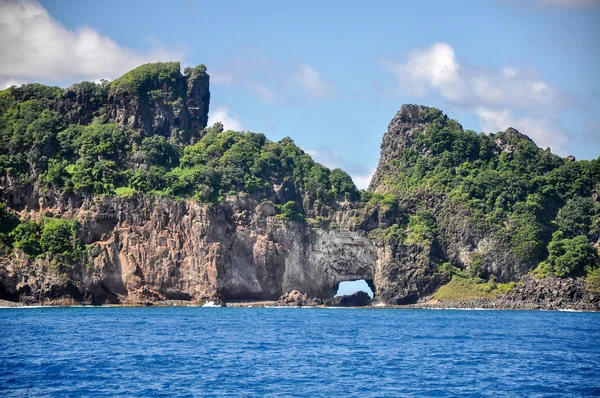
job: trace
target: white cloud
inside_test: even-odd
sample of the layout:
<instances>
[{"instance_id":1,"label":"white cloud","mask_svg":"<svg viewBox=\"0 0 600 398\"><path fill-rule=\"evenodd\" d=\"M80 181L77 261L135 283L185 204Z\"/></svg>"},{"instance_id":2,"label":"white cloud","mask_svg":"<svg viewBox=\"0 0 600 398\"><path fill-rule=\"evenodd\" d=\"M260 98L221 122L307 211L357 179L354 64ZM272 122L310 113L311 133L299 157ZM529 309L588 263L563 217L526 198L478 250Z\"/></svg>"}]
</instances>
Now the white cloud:
<instances>
[{"instance_id":1,"label":"white cloud","mask_svg":"<svg viewBox=\"0 0 600 398\"><path fill-rule=\"evenodd\" d=\"M499 73L481 70L474 70L466 68L458 63L454 50L448 43L437 43L426 49L414 50L408 53L405 63L397 63L382 59L379 63L394 74L400 86L412 92L417 95L422 96L430 92L437 92L452 103L465 106L512 107L547 109L557 106L560 102L561 96L559 90L552 87L541 79L534 70L519 70L508 66L501 69Z\"/></svg>"},{"instance_id":2,"label":"white cloud","mask_svg":"<svg viewBox=\"0 0 600 398\"><path fill-rule=\"evenodd\" d=\"M231 115L229 110L227 107L221 106L212 111L210 111L208 123L208 126L212 126L215 122L221 122L225 130L243 131L243 127L239 119L236 115Z\"/></svg>"},{"instance_id":3,"label":"white cloud","mask_svg":"<svg viewBox=\"0 0 600 398\"><path fill-rule=\"evenodd\" d=\"M446 43L437 43L425 49L414 50L408 53L404 62L393 62L383 59L380 64L394 74L401 88L418 96L423 96L429 93L439 94L450 103L459 107L473 110L478 115L483 129L489 132L504 130L509 126L517 129L531 137L540 146L550 146L556 153L564 153L568 142L568 137L559 127L553 112L563 105L562 100L566 96L541 78L536 71L506 66L496 72L487 70L469 68L459 63L453 47ZM525 115L515 118L515 114Z\"/></svg>"},{"instance_id":4,"label":"white cloud","mask_svg":"<svg viewBox=\"0 0 600 398\"><path fill-rule=\"evenodd\" d=\"M103 78L112 79L144 63L160 61L169 61L182 59L184 52L167 50L156 43L151 43L151 50L142 53L132 49L122 47L111 39L88 27L82 27L75 30L68 30L49 15L45 8L35 1L22 0L18 1L0 1L0 85L6 87L14 82L35 81L71 81L83 79L96 80Z\"/></svg>"},{"instance_id":5,"label":"white cloud","mask_svg":"<svg viewBox=\"0 0 600 398\"><path fill-rule=\"evenodd\" d=\"M505 130L510 126L529 136L538 145L543 148L550 147L553 152L563 156L567 155L568 136L559 128L556 116L552 114L548 114L540 117L524 116L526 117L515 117L513 113L508 109L498 110L492 110L481 107L475 110L484 131L488 133L494 133Z\"/></svg>"},{"instance_id":6,"label":"white cloud","mask_svg":"<svg viewBox=\"0 0 600 398\"><path fill-rule=\"evenodd\" d=\"M600 0L538 0L538 4L545 6L557 6L573 8L580 8L589 7L600 6Z\"/></svg>"},{"instance_id":7,"label":"white cloud","mask_svg":"<svg viewBox=\"0 0 600 398\"><path fill-rule=\"evenodd\" d=\"M351 176L357 188L362 189L367 189L371 181L372 177L376 170L375 169L371 169L368 173L363 175L351 174Z\"/></svg>"},{"instance_id":8,"label":"white cloud","mask_svg":"<svg viewBox=\"0 0 600 398\"><path fill-rule=\"evenodd\" d=\"M459 67L452 47L445 43L437 43L425 50L414 50L408 53L406 63L396 63L381 59L380 64L395 74L400 84L419 95L424 95L431 90L438 90L445 96L451 99L459 99L461 88L456 86L460 83Z\"/></svg>"},{"instance_id":9,"label":"white cloud","mask_svg":"<svg viewBox=\"0 0 600 398\"><path fill-rule=\"evenodd\" d=\"M310 66L304 64L300 64L294 78L297 83L313 98L321 98L333 94L337 91L337 87L331 82L323 78L320 73Z\"/></svg>"},{"instance_id":10,"label":"white cloud","mask_svg":"<svg viewBox=\"0 0 600 398\"><path fill-rule=\"evenodd\" d=\"M340 168L348 173L352 178L356 186L360 189L367 189L372 177L375 172L375 168L370 168L364 165L345 161L338 150L334 148L308 149L302 149L307 153L317 162L330 169Z\"/></svg>"}]
</instances>

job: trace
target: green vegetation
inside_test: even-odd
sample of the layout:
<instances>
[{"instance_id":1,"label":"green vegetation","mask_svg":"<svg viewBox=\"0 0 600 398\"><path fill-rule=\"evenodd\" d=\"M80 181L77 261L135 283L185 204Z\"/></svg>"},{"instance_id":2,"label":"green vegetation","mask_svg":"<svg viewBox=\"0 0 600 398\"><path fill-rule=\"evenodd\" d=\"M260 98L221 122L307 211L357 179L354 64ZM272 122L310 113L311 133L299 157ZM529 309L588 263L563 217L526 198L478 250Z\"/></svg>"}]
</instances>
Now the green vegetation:
<instances>
[{"instance_id":1,"label":"green vegetation","mask_svg":"<svg viewBox=\"0 0 600 398\"><path fill-rule=\"evenodd\" d=\"M511 290L516 286L514 282L503 284L497 284L493 277L487 282L480 278L476 278L462 277L458 275L454 275L449 283L440 287L433 297L435 300L444 301L454 300L458 301L482 298L492 299L504 294Z\"/></svg>"},{"instance_id":2,"label":"green vegetation","mask_svg":"<svg viewBox=\"0 0 600 398\"><path fill-rule=\"evenodd\" d=\"M300 221L308 209L303 207L318 202L323 209L333 205L339 201L360 199L360 194L349 175L340 169L330 170L315 162L288 138L275 142L268 141L264 135L245 132L224 131L220 123L196 133L193 145L184 146L172 137L168 139L161 135L139 136L138 132L130 131L114 123L106 123L99 117L88 125L67 124L62 115L54 111L49 98L59 98L62 90L38 85L29 85L0 92L0 176L10 177L21 185L36 184L46 189L66 193L131 196L139 192L183 198L194 198L202 202L217 203L230 195L247 194L265 198L275 198L275 189L282 189L279 216ZM181 77L178 63L158 63L141 66L109 84L109 90L125 89L148 94L151 100L162 100L163 85ZM74 90L103 90L108 84L82 83L73 87ZM205 65L186 69L186 75L206 74ZM295 201L294 206L284 203L291 200Z\"/></svg>"},{"instance_id":3,"label":"green vegetation","mask_svg":"<svg viewBox=\"0 0 600 398\"><path fill-rule=\"evenodd\" d=\"M176 196L194 196L203 201L219 200L223 197L241 192L262 194L268 196L272 189L272 182L277 181L281 184L287 184L299 194L303 193L310 196L313 200L320 200L324 203L330 203L334 200L358 196L358 191L347 174L339 169L332 171L315 162L288 138L277 143L267 140L264 135L229 131L222 131L222 126L218 124L208 129L196 144L184 148L181 167L173 170L166 177L170 182L168 190Z\"/></svg>"},{"instance_id":4,"label":"green vegetation","mask_svg":"<svg viewBox=\"0 0 600 398\"><path fill-rule=\"evenodd\" d=\"M109 85L109 91L113 92L119 89L124 90L131 90L132 93L143 94L153 89L159 89L163 84L175 82L181 75L180 71L181 67L179 62L160 62L142 65L113 81Z\"/></svg>"},{"instance_id":5,"label":"green vegetation","mask_svg":"<svg viewBox=\"0 0 600 398\"><path fill-rule=\"evenodd\" d=\"M184 75L189 76L193 74L201 75L205 75L207 71L207 67L203 64L201 64L195 67L186 67L184 70Z\"/></svg>"},{"instance_id":6,"label":"green vegetation","mask_svg":"<svg viewBox=\"0 0 600 398\"><path fill-rule=\"evenodd\" d=\"M42 229L40 224L27 220L23 220L11 233L11 238L12 238L14 247L21 249L26 253L32 256L35 256L42 253L42 249L40 243L40 237Z\"/></svg>"},{"instance_id":7,"label":"green vegetation","mask_svg":"<svg viewBox=\"0 0 600 398\"><path fill-rule=\"evenodd\" d=\"M224 131L220 122L199 132L181 131L175 134L192 134L192 144L185 146L175 138L158 135L145 136L99 118L88 125L68 124L65 116L58 113L57 101L69 91L37 84L31 84L0 91L0 177L25 186L35 186L61 194L110 195L130 197L138 193L195 199L207 203L218 203L229 196L245 195L274 201L278 218L308 222L318 228L338 228L323 218L342 201L353 201L358 225L368 218L370 235L402 245L420 246L438 265L447 260L442 250L447 224L460 209L466 221L485 236L492 236L540 275L581 276L591 275L600 265L598 252L593 245L600 237L600 204L592 198L600 188L600 159L589 161L569 161L537 147L530 139L512 129L493 135L478 134L462 127L436 109L429 109L423 118L430 123L423 131L415 131L400 157L386 164L386 193L359 192L348 174L339 169L330 170L314 161L288 138L273 143L263 135L246 132ZM206 67L186 68L183 76L178 62L145 64L110 83L83 83L73 86L72 90L91 93L99 108L108 93L122 92L139 95L144 101L159 102L166 100L166 86L182 79L206 74ZM64 237L77 227L19 220L0 207L0 243L4 246L16 246L34 256L45 252L61 255L68 252ZM488 277L489 261L484 254L474 257L464 279Z\"/></svg>"},{"instance_id":8,"label":"green vegetation","mask_svg":"<svg viewBox=\"0 0 600 398\"><path fill-rule=\"evenodd\" d=\"M296 210L296 205L294 201L289 201L282 205L275 205L276 210L277 214L276 217L282 219L286 219L299 221L303 219L302 215Z\"/></svg>"},{"instance_id":9,"label":"green vegetation","mask_svg":"<svg viewBox=\"0 0 600 398\"><path fill-rule=\"evenodd\" d=\"M10 235L10 233L19 223L18 217L11 212L7 210L6 205L0 202L0 249L1 249L12 244L12 238Z\"/></svg>"},{"instance_id":10,"label":"green vegetation","mask_svg":"<svg viewBox=\"0 0 600 398\"><path fill-rule=\"evenodd\" d=\"M396 230L406 231L406 240L400 243L428 246L441 237L436 228L437 219L453 212L452 208L466 208L469 222L480 230L497 238L522 261L534 268L537 264L540 275L551 273L560 276L583 276L597 266L597 250L591 245L600 238L600 204L591 199L593 192L600 187L600 158L590 161L570 161L539 148L527 137L512 129L493 135L478 134L472 131L464 131L456 121L449 119L438 110L432 108L425 117L431 124L422 131L413 132L411 145L404 148L401 157L388 162L385 181L388 190L399 198L396 206L403 201L409 203L408 211L400 212ZM444 206L424 217L423 212L430 208L418 199L425 191L428 198L444 198ZM478 276L487 263L483 255L471 268L472 276ZM375 196L366 195L367 206L373 204ZM552 236L555 231L561 231L560 238ZM442 256L435 261L446 261Z\"/></svg>"},{"instance_id":11,"label":"green vegetation","mask_svg":"<svg viewBox=\"0 0 600 398\"><path fill-rule=\"evenodd\" d=\"M435 219L429 211L425 210L420 210L414 215L410 216L408 226L408 234L406 240L406 244L413 244L423 246L431 246L435 235L436 225Z\"/></svg>"},{"instance_id":12,"label":"green vegetation","mask_svg":"<svg viewBox=\"0 0 600 398\"><path fill-rule=\"evenodd\" d=\"M31 257L50 254L57 260L62 263L69 264L77 260L85 248L77 237L78 229L79 226L76 220L72 220L52 218L44 218L38 222L25 219L19 221L15 216L9 215L10 220L10 224L3 225L4 234L8 237L3 243L22 250ZM0 217L6 219L6 212L3 206L0 206Z\"/></svg>"},{"instance_id":13,"label":"green vegetation","mask_svg":"<svg viewBox=\"0 0 600 398\"><path fill-rule=\"evenodd\" d=\"M560 277L565 277L569 276L573 277L584 276L588 273L596 269L600 266L600 256L597 250L590 244L585 236L576 236L570 239L565 239L562 231L558 231L554 233L552 240L548 246L549 256L544 262L540 263L535 272L542 277L549 274L553 274Z\"/></svg>"},{"instance_id":14,"label":"green vegetation","mask_svg":"<svg viewBox=\"0 0 600 398\"><path fill-rule=\"evenodd\" d=\"M588 273L586 280L586 289L591 292L596 293L600 293L600 268L597 268L592 271Z\"/></svg>"}]
</instances>

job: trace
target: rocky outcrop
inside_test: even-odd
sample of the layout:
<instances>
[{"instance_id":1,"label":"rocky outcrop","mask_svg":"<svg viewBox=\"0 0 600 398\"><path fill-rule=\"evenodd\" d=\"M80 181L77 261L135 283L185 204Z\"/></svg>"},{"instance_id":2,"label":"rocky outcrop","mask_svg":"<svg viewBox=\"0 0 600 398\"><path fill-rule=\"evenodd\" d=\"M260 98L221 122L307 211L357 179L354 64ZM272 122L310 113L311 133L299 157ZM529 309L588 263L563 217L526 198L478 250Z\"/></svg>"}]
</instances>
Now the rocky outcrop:
<instances>
[{"instance_id":1,"label":"rocky outcrop","mask_svg":"<svg viewBox=\"0 0 600 398\"><path fill-rule=\"evenodd\" d=\"M552 276L541 278L534 275L525 275L514 289L493 299L485 298L465 300L446 300L442 301L424 300L412 306L422 308L496 309L501 310L562 310L585 311L600 311L600 292L593 292L587 289L585 280L570 278L563 279Z\"/></svg>"},{"instance_id":2,"label":"rocky outcrop","mask_svg":"<svg viewBox=\"0 0 600 398\"><path fill-rule=\"evenodd\" d=\"M209 86L209 76L203 68L194 68L188 75L176 74L171 80L164 82L149 79L145 84L134 91L130 85L109 86L105 108L105 117L108 121L117 123L135 131L139 134L139 140L147 136L158 134L169 138L173 137L176 142L187 144L191 142L192 138L207 126L210 97Z\"/></svg>"},{"instance_id":3,"label":"rocky outcrop","mask_svg":"<svg viewBox=\"0 0 600 398\"><path fill-rule=\"evenodd\" d=\"M300 307L307 306L312 307L316 306L339 307L365 307L371 305L371 297L365 292L359 291L352 294L335 297L331 299L324 299L312 297L297 290L293 290L281 296L275 303L276 306L281 306Z\"/></svg>"},{"instance_id":4,"label":"rocky outcrop","mask_svg":"<svg viewBox=\"0 0 600 398\"><path fill-rule=\"evenodd\" d=\"M380 192L386 191L385 177L396 171L392 161L401 158L404 150L412 145L412 138L415 132L424 131L437 112L440 113L436 109L420 105L404 104L396 114L388 126L388 130L384 135L382 140L380 158L378 166L371 180L369 187L369 191Z\"/></svg>"},{"instance_id":5,"label":"rocky outcrop","mask_svg":"<svg viewBox=\"0 0 600 398\"><path fill-rule=\"evenodd\" d=\"M143 65L111 83L106 82L99 84L89 82L77 83L63 90L57 87L48 87L44 89L49 93L42 95L27 85L11 89L12 96L21 101L25 101L33 97L48 104L50 108L59 114L64 125L76 124L87 125L97 118L112 123L118 123L132 133L131 137L132 143L139 143L144 137L157 134L164 136L182 144L188 144L198 137L200 132L207 126L210 99L209 82L210 78L203 65L187 69L185 74L181 74L179 62ZM160 79L153 75L130 84L131 75L143 75L149 68L162 69L161 73L168 74L168 78Z\"/></svg>"},{"instance_id":6,"label":"rocky outcrop","mask_svg":"<svg viewBox=\"0 0 600 398\"><path fill-rule=\"evenodd\" d=\"M336 297L332 300L328 300L327 304L328 306L347 307L363 307L371 305L371 299L367 292L359 291L352 294Z\"/></svg>"},{"instance_id":7,"label":"rocky outcrop","mask_svg":"<svg viewBox=\"0 0 600 398\"><path fill-rule=\"evenodd\" d=\"M310 297L305 293L303 293L297 290L293 290L282 295L275 303L275 306L288 306L292 307L313 306L323 306L326 301L318 298Z\"/></svg>"},{"instance_id":8,"label":"rocky outcrop","mask_svg":"<svg viewBox=\"0 0 600 398\"><path fill-rule=\"evenodd\" d=\"M523 278L512 291L496 300L496 305L506 308L515 309L544 309L551 310L564 309L587 310L600 310L600 293L596 293L592 292L587 289L585 280L569 278L563 279L553 276L548 276L543 278L539 278L534 275L528 275Z\"/></svg>"}]
</instances>

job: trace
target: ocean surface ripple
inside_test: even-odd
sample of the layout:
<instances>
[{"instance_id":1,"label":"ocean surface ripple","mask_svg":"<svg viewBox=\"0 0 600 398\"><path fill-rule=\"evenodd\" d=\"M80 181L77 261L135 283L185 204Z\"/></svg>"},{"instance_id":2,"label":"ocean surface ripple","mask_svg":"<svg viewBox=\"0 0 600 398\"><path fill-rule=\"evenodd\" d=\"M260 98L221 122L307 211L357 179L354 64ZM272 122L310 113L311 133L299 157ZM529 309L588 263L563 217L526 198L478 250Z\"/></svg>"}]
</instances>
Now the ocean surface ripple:
<instances>
[{"instance_id":1,"label":"ocean surface ripple","mask_svg":"<svg viewBox=\"0 0 600 398\"><path fill-rule=\"evenodd\" d=\"M284 396L322 397L341 396L368 397L427 396L600 396L600 313L517 311L400 310L396 309L301 309L163 307L159 308L0 308L0 397L38 396L71 397L87 396L100 397L127 396L161 397L184 396L277 397Z\"/></svg>"}]
</instances>

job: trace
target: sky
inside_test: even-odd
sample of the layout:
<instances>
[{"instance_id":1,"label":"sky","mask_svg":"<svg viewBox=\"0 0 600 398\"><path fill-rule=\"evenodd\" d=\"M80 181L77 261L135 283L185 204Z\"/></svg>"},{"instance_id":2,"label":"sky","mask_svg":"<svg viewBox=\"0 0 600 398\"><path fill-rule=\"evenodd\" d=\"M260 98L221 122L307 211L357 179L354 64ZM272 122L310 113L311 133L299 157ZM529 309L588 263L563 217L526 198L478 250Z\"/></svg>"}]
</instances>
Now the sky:
<instances>
[{"instance_id":1,"label":"sky","mask_svg":"<svg viewBox=\"0 0 600 398\"><path fill-rule=\"evenodd\" d=\"M288 136L323 165L345 169L360 188L366 188L378 162L381 139L390 120L405 102L438 107L469 130L490 133L513 127L530 136L539 145L563 156L571 154L582 160L600 156L600 0L390 1L236 1L150 0L114 1L47 0L35 1L0 0L0 89L29 82L38 82L66 87L82 80L113 79L144 63L160 61L181 61L182 67L204 63L211 77L211 98L209 122L223 121L225 128L263 133L274 141Z\"/></svg>"}]
</instances>

